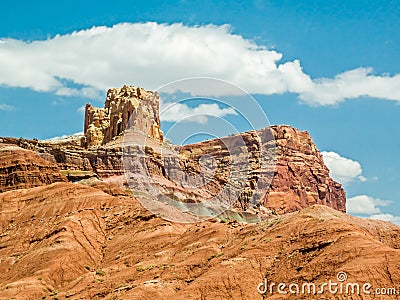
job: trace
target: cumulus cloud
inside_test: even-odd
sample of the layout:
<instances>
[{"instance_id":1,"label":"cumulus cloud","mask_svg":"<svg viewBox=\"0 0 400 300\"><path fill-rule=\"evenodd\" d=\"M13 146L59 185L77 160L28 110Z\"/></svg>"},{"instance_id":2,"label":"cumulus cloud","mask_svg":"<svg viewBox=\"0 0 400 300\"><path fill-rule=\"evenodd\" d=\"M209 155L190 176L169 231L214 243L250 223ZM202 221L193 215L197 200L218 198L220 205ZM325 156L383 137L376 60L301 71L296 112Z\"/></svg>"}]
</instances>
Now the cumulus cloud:
<instances>
[{"instance_id":1,"label":"cumulus cloud","mask_svg":"<svg viewBox=\"0 0 400 300\"><path fill-rule=\"evenodd\" d=\"M361 214L365 215L380 214L381 212L380 207L385 206L391 205L391 201L383 200L375 198L365 195L359 195L354 197L348 198L346 204L347 208L347 212L351 214Z\"/></svg>"},{"instance_id":2,"label":"cumulus cloud","mask_svg":"<svg viewBox=\"0 0 400 300\"><path fill-rule=\"evenodd\" d=\"M331 151L329 152L323 151L325 152L321 152L322 156L323 156L324 162L329 169L331 177L336 181L343 184L347 184L355 180L359 180L363 182L367 181L368 179L362 175L363 170L359 162L343 157L339 154Z\"/></svg>"},{"instance_id":3,"label":"cumulus cloud","mask_svg":"<svg viewBox=\"0 0 400 300\"><path fill-rule=\"evenodd\" d=\"M390 100L400 101L400 74L390 77L389 75L379 76L373 75L373 68L358 68L337 75L332 79L327 78L317 79L311 82L307 88L299 92L300 98L311 105L333 105L344 101L347 99L351 99L358 98L363 96Z\"/></svg>"},{"instance_id":4,"label":"cumulus cloud","mask_svg":"<svg viewBox=\"0 0 400 300\"><path fill-rule=\"evenodd\" d=\"M374 219L388 221L398 225L400 225L400 216L395 216L391 214L375 214L369 217L372 219Z\"/></svg>"},{"instance_id":5,"label":"cumulus cloud","mask_svg":"<svg viewBox=\"0 0 400 300\"><path fill-rule=\"evenodd\" d=\"M8 38L0 40L0 84L5 86L30 88L36 91L51 92L60 95L77 95L94 98L99 96L99 92L113 86L120 86L125 83L131 83L143 86L149 89L155 89L166 83L182 78L202 76L214 77L235 83L250 92L269 95L288 92L298 94L301 100L311 105L333 105L349 99L365 96L400 101L400 75L374 75L372 68L360 68L339 74L333 78L313 79L304 72L298 60L281 63L282 54L241 36L233 33L229 25L186 26L182 24L160 24L150 23L123 23L109 27L101 26L31 42Z\"/></svg>"},{"instance_id":6,"label":"cumulus cloud","mask_svg":"<svg viewBox=\"0 0 400 300\"><path fill-rule=\"evenodd\" d=\"M160 117L163 121L172 122L181 121L196 122L201 124L205 124L209 116L218 117L224 117L228 115L237 115L237 112L233 108L229 107L225 108L221 108L216 104L201 104L196 107L192 108L184 104L180 103L172 103L174 104L167 103L161 110Z\"/></svg>"},{"instance_id":7,"label":"cumulus cloud","mask_svg":"<svg viewBox=\"0 0 400 300\"><path fill-rule=\"evenodd\" d=\"M14 109L14 107L6 104L0 104L0 110L7 111L15 110Z\"/></svg>"}]
</instances>

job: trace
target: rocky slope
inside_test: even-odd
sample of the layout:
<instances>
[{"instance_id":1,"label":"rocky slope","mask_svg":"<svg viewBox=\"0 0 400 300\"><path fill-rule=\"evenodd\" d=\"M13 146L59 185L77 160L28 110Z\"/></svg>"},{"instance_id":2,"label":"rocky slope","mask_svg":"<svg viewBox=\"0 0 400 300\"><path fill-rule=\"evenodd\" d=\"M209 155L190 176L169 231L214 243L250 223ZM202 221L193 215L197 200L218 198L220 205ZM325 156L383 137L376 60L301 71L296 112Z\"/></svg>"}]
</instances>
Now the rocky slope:
<instances>
[{"instance_id":1,"label":"rocky slope","mask_svg":"<svg viewBox=\"0 0 400 300\"><path fill-rule=\"evenodd\" d=\"M300 283L309 282L320 284L329 280L337 282L336 276L338 272L347 272L348 282L369 283L374 287L396 287L400 279L400 228L387 222L355 218L325 206L312 206L302 210L255 224L228 223L212 221L194 224L183 224L166 221L148 212L133 198L112 188L102 188L117 196L104 193L98 189L73 183L56 183L46 186L0 193L0 299L40 299L46 297L50 299L171 299L262 299L256 288L266 275L270 282ZM333 295L326 292L317 299L377 299L370 295ZM284 299L315 299L316 295L286 295ZM273 299L282 299L282 295L276 293L263 296Z\"/></svg>"},{"instance_id":2,"label":"rocky slope","mask_svg":"<svg viewBox=\"0 0 400 300\"><path fill-rule=\"evenodd\" d=\"M50 184L56 182L67 181L66 177L59 172L58 166L46 160L39 157L35 152L18 147L14 145L1 143L0 146L0 193L3 192L14 189L23 188L27 188Z\"/></svg>"}]
</instances>

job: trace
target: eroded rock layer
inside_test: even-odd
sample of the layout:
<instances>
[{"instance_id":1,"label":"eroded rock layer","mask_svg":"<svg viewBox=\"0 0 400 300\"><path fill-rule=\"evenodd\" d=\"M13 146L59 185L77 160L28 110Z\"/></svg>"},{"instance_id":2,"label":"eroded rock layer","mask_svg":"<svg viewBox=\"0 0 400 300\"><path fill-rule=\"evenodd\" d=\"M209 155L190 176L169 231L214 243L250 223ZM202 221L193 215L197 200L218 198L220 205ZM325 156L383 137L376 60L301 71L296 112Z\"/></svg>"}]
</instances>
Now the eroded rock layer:
<instances>
[{"instance_id":1,"label":"eroded rock layer","mask_svg":"<svg viewBox=\"0 0 400 300\"><path fill-rule=\"evenodd\" d=\"M328 169L324 164L323 159L308 132L299 130L288 126L274 126L255 132L247 132L240 135L247 147L246 151L239 151L235 153L235 149L231 152L224 146L237 140L237 136L229 137L207 141L182 147L181 152L187 159L186 165L189 170L194 169L192 162L196 162L205 155L213 157L218 168L215 176L220 183L226 183L230 175L230 170L242 170L246 167L250 167L246 181L236 207L245 210L251 209L250 197L256 187L267 192L261 194L260 204L274 212L280 214L291 212L316 204L322 204L341 211L346 211L346 195L341 185L330 178ZM243 157L243 152L248 154Z\"/></svg>"},{"instance_id":2,"label":"eroded rock layer","mask_svg":"<svg viewBox=\"0 0 400 300\"><path fill-rule=\"evenodd\" d=\"M160 156L155 143L153 147L147 146L143 149L136 147L129 148L129 156L134 164L143 165L154 176L153 180L163 194L170 195L184 202L200 201L212 197L220 192L228 182L230 166L237 170L243 170L243 161L248 161L248 178L242 182L242 190L234 206L236 210L255 212L250 199L256 186L267 191L260 200L261 205L274 213L281 214L295 211L314 204L322 204L341 211L345 211L346 196L340 184L332 180L329 176L329 171L325 165L321 155L307 132L303 132L289 126L273 126L257 132L249 132L236 136L208 141L176 148L181 157L166 155ZM77 181L81 175L83 180L94 173L101 179L124 175L123 156L123 150L121 144L110 144L92 149L84 149L75 142L55 143L22 140L8 138L4 142L16 144L21 147L34 150L43 158L58 165L61 170L69 177ZM206 155L213 157L216 167L211 178L200 174L199 159ZM244 141L247 155L243 158L243 152L231 153L224 147L224 143L234 143L238 137ZM267 170L260 170L260 162L267 163ZM256 136L269 135L262 143ZM187 182L192 177L187 175L191 175L199 182ZM199 186L199 188L189 189L185 186ZM135 187L140 193L142 186ZM261 155L261 148L267 149ZM145 154L146 160L139 159ZM209 182L203 186L201 182Z\"/></svg>"},{"instance_id":3,"label":"eroded rock layer","mask_svg":"<svg viewBox=\"0 0 400 300\"><path fill-rule=\"evenodd\" d=\"M66 177L61 174L57 165L50 162L38 156L35 152L21 148L15 145L7 144L0 144L0 193L11 190L24 188L28 188L50 184L56 182L67 181Z\"/></svg>"},{"instance_id":4,"label":"eroded rock layer","mask_svg":"<svg viewBox=\"0 0 400 300\"><path fill-rule=\"evenodd\" d=\"M308 132L299 130L288 126L272 126L275 138L278 158L274 177L269 190L265 198L262 202L266 207L272 208L279 213L292 211L315 204L322 204L341 211L346 211L346 195L344 190L341 185L333 180L329 175L329 170L324 163L322 156L317 148Z\"/></svg>"},{"instance_id":5,"label":"eroded rock layer","mask_svg":"<svg viewBox=\"0 0 400 300\"><path fill-rule=\"evenodd\" d=\"M256 288L267 277L269 283L313 283L319 287L330 280L338 284L336 276L339 272L345 272L348 277L346 282L369 283L374 287L395 287L400 278L400 230L398 226L382 221L356 218L324 206L312 206L298 212L270 218L266 221L256 224L229 223L213 221L193 224L185 224L166 221L145 210L136 199L125 195L112 196L97 189L70 183L56 183L46 186L0 193L0 202L2 209L0 216L0 294L4 299L233 299L263 299ZM376 299L375 295L337 294L335 299ZM284 299L316 299L316 294L286 294ZM318 294L318 299L334 299L326 288L323 294ZM275 288L274 293L266 295L268 299L283 299Z\"/></svg>"}]
</instances>

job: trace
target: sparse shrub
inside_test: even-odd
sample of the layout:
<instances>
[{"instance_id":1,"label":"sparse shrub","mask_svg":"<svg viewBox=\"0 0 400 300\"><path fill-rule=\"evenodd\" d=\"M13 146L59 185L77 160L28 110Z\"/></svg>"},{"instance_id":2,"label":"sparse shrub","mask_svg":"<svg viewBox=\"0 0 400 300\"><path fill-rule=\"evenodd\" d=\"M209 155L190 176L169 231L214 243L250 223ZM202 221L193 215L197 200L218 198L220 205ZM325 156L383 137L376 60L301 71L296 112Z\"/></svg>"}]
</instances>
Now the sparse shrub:
<instances>
[{"instance_id":1,"label":"sparse shrub","mask_svg":"<svg viewBox=\"0 0 400 300\"><path fill-rule=\"evenodd\" d=\"M160 265L159 264L158 269L162 270L170 267L169 266L169 265L164 263Z\"/></svg>"},{"instance_id":2,"label":"sparse shrub","mask_svg":"<svg viewBox=\"0 0 400 300\"><path fill-rule=\"evenodd\" d=\"M223 255L225 253L223 252L219 252L221 253L211 255L208 259L208 261L211 261L212 259L217 258Z\"/></svg>"},{"instance_id":3,"label":"sparse shrub","mask_svg":"<svg viewBox=\"0 0 400 300\"><path fill-rule=\"evenodd\" d=\"M139 272L143 272L147 270L150 270L154 268L154 265L147 265L149 266L142 267L140 266L135 269Z\"/></svg>"}]
</instances>

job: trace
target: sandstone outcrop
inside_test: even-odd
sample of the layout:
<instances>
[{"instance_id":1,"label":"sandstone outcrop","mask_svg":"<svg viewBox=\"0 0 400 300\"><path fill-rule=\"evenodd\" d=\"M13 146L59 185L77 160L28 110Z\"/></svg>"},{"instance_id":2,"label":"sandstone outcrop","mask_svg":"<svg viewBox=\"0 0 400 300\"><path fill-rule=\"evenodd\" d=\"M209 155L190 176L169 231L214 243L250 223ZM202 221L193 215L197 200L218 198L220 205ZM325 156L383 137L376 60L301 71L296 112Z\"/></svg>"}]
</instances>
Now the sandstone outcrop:
<instances>
[{"instance_id":1,"label":"sandstone outcrop","mask_svg":"<svg viewBox=\"0 0 400 300\"><path fill-rule=\"evenodd\" d=\"M276 143L278 158L274 177L269 190L266 196L262 201L263 205L274 210L279 213L294 211L315 204L322 204L344 212L346 211L346 195L341 185L333 180L329 175L329 171L324 162L322 156L317 148L308 132L299 130L288 126L272 126Z\"/></svg>"},{"instance_id":2,"label":"sandstone outcrop","mask_svg":"<svg viewBox=\"0 0 400 300\"><path fill-rule=\"evenodd\" d=\"M145 90L142 88L124 85L122 88L113 88L108 90L104 108L95 108L90 104L86 104L84 126L84 132L86 139L85 143L86 147L99 146L108 142L129 128L146 135L161 142L163 141L163 134L160 128L159 109L159 97L157 93Z\"/></svg>"},{"instance_id":3,"label":"sandstone outcrop","mask_svg":"<svg viewBox=\"0 0 400 300\"><path fill-rule=\"evenodd\" d=\"M57 164L60 170L73 175L74 171L93 172L100 178L105 178L118 175L123 175L123 168L121 160L122 154L122 148L117 146L110 148L100 147L93 149L87 149L80 146L80 142L74 141L71 142L57 143L46 141L37 141L12 138L4 138L3 141L10 144L16 145L22 148L34 151L42 158L52 163Z\"/></svg>"},{"instance_id":4,"label":"sandstone outcrop","mask_svg":"<svg viewBox=\"0 0 400 300\"><path fill-rule=\"evenodd\" d=\"M124 163L131 166L128 183L135 194L142 194L157 189L159 194L150 196L158 198L160 194L184 203L196 203L217 197L221 203L230 203L230 208L255 214L263 213L265 207L267 214L282 214L295 211L316 204L322 204L345 212L345 193L340 184L332 180L320 153L307 132L302 132L289 126L274 126L241 134L184 146L175 146L163 142L163 134L160 129L159 108L159 97L157 93L126 85L121 88L115 88L108 90L104 108L94 108L89 103L86 107L84 126L84 136L56 141L32 141L20 139L4 138L3 143L13 144L26 149L36 151L40 157L52 163L57 164L62 173L74 182L82 180L97 179L119 176L125 181ZM125 145L126 136L133 137L133 145ZM152 178L141 183L139 178L145 178L149 174ZM147 181L151 181L153 186L149 188ZM202 161L207 156L213 159ZM206 170L202 170L201 160ZM143 136L147 141L143 145Z\"/></svg>"},{"instance_id":5,"label":"sandstone outcrop","mask_svg":"<svg viewBox=\"0 0 400 300\"><path fill-rule=\"evenodd\" d=\"M387 222L353 217L345 214L345 193L340 184L332 180L320 153L308 133L288 126L273 126L260 130L184 146L166 145L161 153L163 137L159 125L157 94L134 87L109 90L104 110L86 106L85 136L55 141L46 141L0 138L0 299L189 299L376 299L375 288L397 288L400 277L400 227ZM145 209L141 200L153 196L140 179L144 167L152 178L144 177L145 181L151 181L158 190L182 204L201 202L218 194L227 186L237 187L232 210L201 223L186 223L170 222ZM326 288L322 294L282 295L278 293L260 295L256 288L267 278L269 283L312 283L319 287L329 281L338 283L340 271L349 279L340 282L370 283L372 294L333 295ZM121 144L120 133L127 127L148 137L149 143L128 146ZM124 174L124 162L132 166L130 174ZM264 220L255 224L241 223L237 221ZM259 195L259 203L251 202L255 195ZM258 189L265 190L264 194L256 194ZM234 177L244 171L245 177Z\"/></svg>"},{"instance_id":6,"label":"sandstone outcrop","mask_svg":"<svg viewBox=\"0 0 400 300\"><path fill-rule=\"evenodd\" d=\"M0 144L0 193L6 191L24 188L28 188L51 184L55 182L67 181L66 177L61 174L57 165L46 160L38 156L35 152L21 148L15 145L7 144Z\"/></svg>"},{"instance_id":7,"label":"sandstone outcrop","mask_svg":"<svg viewBox=\"0 0 400 300\"><path fill-rule=\"evenodd\" d=\"M231 167L235 170L241 170L245 167L244 163L248 160L250 164L249 176L243 186L243 190L236 207L241 210L251 209L250 197L257 186L265 188L266 192L260 200L260 204L273 212L280 214L296 211L314 204L321 204L346 212L346 195L341 185L330 178L328 169L325 165L322 157L315 145L308 132L303 132L289 126L274 126L256 132L248 132L240 134L240 138L244 140L248 150L235 153L230 153L224 145L232 143L236 140L237 136L229 137L183 146L180 151L186 157L185 164L188 170L196 169L195 162L205 155L213 157L217 166L215 177L217 183L226 183L230 175L229 171ZM270 136L260 141L257 136ZM261 160L265 166L262 170ZM243 158L243 153L249 154ZM271 147L272 143L277 147ZM262 148L266 149L261 153Z\"/></svg>"},{"instance_id":8,"label":"sandstone outcrop","mask_svg":"<svg viewBox=\"0 0 400 300\"><path fill-rule=\"evenodd\" d=\"M234 207L238 210L256 213L249 201L255 186L266 185L267 192L260 201L261 205L274 213L281 214L298 210L314 204L322 204L341 211L345 211L346 196L343 188L329 177L329 171L325 165L321 155L307 132L303 132L289 126L272 126L257 133L258 135L267 134L271 135L271 139L265 139L266 145L260 145L255 132L242 133L239 137L244 140L249 155L245 158L240 154L230 153L223 147L224 143L234 143L237 136L228 137L175 148L180 153L179 157L166 155L161 157L159 152L150 147L146 147L146 151L137 147L130 147L130 157L134 164L143 164L140 158L145 151L147 157L145 166L153 176L153 180L163 194L179 199L184 202L199 201L212 197L220 192L226 184L229 178L229 169L231 165L236 169L242 169L243 158L249 161L249 178L243 184L243 191ZM30 141L18 139L5 138L4 142L16 144L21 147L34 150L43 158L57 164L62 171L71 178L76 178L95 175L102 180L111 176L121 176L125 173L122 161L123 153L122 146L118 144L98 147L94 149L86 149L79 146L75 143L55 144L42 141ZM207 178L200 174L199 161L205 154L214 158L217 166L215 173L211 178ZM266 160L275 156L276 161L268 162L271 169L260 172L260 163L262 159ZM199 184L199 188L193 189L186 189L185 185ZM143 186L130 185L140 193ZM264 158L260 157L261 146L268 150L263 153ZM195 176L199 182L185 182ZM273 143L276 148L272 148L267 143ZM207 186L201 183L208 182Z\"/></svg>"}]
</instances>

